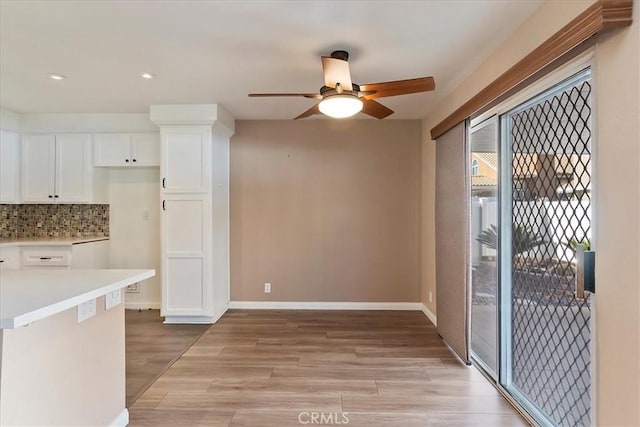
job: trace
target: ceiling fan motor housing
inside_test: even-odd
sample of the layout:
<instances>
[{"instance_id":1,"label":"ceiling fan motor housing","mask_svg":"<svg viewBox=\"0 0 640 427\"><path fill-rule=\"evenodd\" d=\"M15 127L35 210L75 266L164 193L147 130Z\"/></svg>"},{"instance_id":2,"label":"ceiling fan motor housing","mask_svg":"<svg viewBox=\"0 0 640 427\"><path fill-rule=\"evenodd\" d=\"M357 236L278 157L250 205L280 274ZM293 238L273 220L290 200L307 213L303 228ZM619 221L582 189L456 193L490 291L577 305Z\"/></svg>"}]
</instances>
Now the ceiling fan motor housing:
<instances>
[{"instance_id":1,"label":"ceiling fan motor housing","mask_svg":"<svg viewBox=\"0 0 640 427\"><path fill-rule=\"evenodd\" d=\"M330 56L333 58L339 59L341 60L348 61L349 55L350 54L346 51L342 50L335 50L337 51L333 51Z\"/></svg>"}]
</instances>

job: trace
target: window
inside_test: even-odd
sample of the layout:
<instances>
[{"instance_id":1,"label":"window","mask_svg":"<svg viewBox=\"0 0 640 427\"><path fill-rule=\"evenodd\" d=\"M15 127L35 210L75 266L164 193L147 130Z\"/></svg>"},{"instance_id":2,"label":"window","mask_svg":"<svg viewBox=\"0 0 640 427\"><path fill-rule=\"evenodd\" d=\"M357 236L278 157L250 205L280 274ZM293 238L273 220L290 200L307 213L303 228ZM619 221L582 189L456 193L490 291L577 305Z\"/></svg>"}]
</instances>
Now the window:
<instances>
[{"instance_id":1,"label":"window","mask_svg":"<svg viewBox=\"0 0 640 427\"><path fill-rule=\"evenodd\" d=\"M472 159L471 168L472 176L478 176L479 172L479 165L477 160L475 158L473 161Z\"/></svg>"}]
</instances>

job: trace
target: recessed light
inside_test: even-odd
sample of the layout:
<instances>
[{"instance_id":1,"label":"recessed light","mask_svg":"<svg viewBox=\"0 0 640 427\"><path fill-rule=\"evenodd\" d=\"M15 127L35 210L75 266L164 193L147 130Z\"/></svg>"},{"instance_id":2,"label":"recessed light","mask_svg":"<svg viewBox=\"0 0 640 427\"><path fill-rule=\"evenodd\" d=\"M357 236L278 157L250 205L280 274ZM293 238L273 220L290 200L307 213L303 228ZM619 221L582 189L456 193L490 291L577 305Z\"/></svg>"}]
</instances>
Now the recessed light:
<instances>
[{"instance_id":1,"label":"recessed light","mask_svg":"<svg viewBox=\"0 0 640 427\"><path fill-rule=\"evenodd\" d=\"M151 79L155 77L155 75L154 74L145 72L141 74L141 77L145 79Z\"/></svg>"},{"instance_id":2,"label":"recessed light","mask_svg":"<svg viewBox=\"0 0 640 427\"><path fill-rule=\"evenodd\" d=\"M54 73L49 73L49 77L52 79L57 80L62 80L66 78L66 76L60 74Z\"/></svg>"}]
</instances>

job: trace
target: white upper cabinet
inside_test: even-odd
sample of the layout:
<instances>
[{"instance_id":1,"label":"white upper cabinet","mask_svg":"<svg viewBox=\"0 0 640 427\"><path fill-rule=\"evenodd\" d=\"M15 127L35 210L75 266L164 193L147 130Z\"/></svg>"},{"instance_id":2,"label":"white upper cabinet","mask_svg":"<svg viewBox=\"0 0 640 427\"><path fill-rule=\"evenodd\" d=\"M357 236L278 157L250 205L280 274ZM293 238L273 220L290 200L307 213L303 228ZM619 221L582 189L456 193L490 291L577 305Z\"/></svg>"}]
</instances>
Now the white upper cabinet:
<instances>
[{"instance_id":1,"label":"white upper cabinet","mask_svg":"<svg viewBox=\"0 0 640 427\"><path fill-rule=\"evenodd\" d=\"M155 133L105 133L105 134L94 134L95 154L94 164L98 167L139 167L160 166L160 147L159 134Z\"/></svg>"},{"instance_id":2,"label":"white upper cabinet","mask_svg":"<svg viewBox=\"0 0 640 427\"><path fill-rule=\"evenodd\" d=\"M42 135L26 135L23 140L22 171L22 201L28 203L56 203L60 202L77 203L89 202L91 197L90 152L91 135L81 134L59 134L55 135L46 134Z\"/></svg>"},{"instance_id":3,"label":"white upper cabinet","mask_svg":"<svg viewBox=\"0 0 640 427\"><path fill-rule=\"evenodd\" d=\"M0 130L0 203L19 203L19 134L3 130Z\"/></svg>"},{"instance_id":4,"label":"white upper cabinet","mask_svg":"<svg viewBox=\"0 0 640 427\"><path fill-rule=\"evenodd\" d=\"M131 155L131 138L129 134L113 133L107 134L94 134L94 140L95 166L101 167L106 166L128 166Z\"/></svg>"},{"instance_id":5,"label":"white upper cabinet","mask_svg":"<svg viewBox=\"0 0 640 427\"><path fill-rule=\"evenodd\" d=\"M91 186L89 170L90 166L90 158L91 138L89 135L77 134L64 134L56 136L55 179L55 192L54 197L57 202L86 202L90 201L91 193Z\"/></svg>"},{"instance_id":6,"label":"white upper cabinet","mask_svg":"<svg viewBox=\"0 0 640 427\"><path fill-rule=\"evenodd\" d=\"M162 128L162 161L161 166L162 188L163 193L207 193L210 187L211 171L211 128L194 126L184 129Z\"/></svg>"},{"instance_id":7,"label":"white upper cabinet","mask_svg":"<svg viewBox=\"0 0 640 427\"><path fill-rule=\"evenodd\" d=\"M55 184L55 135L27 135L23 137L22 150L22 202L54 202Z\"/></svg>"},{"instance_id":8,"label":"white upper cabinet","mask_svg":"<svg viewBox=\"0 0 640 427\"><path fill-rule=\"evenodd\" d=\"M140 134L131 134L131 146L132 166L160 166L160 138L158 133L140 133Z\"/></svg>"}]
</instances>

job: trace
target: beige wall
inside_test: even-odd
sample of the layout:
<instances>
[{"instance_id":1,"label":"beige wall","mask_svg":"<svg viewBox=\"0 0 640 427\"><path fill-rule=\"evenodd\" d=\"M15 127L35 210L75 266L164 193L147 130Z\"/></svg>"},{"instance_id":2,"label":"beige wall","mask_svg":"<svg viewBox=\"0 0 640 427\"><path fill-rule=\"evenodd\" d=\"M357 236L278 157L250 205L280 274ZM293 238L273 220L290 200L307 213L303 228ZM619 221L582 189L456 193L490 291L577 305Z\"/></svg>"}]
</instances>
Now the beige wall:
<instances>
[{"instance_id":1,"label":"beige wall","mask_svg":"<svg viewBox=\"0 0 640 427\"><path fill-rule=\"evenodd\" d=\"M97 299L97 315L78 324L75 307L22 328L0 330L2 347L0 353L1 360L0 407L0 424L4 426L26 425L31 426L108 426L125 410L125 338L123 304L105 311L105 301L103 297Z\"/></svg>"},{"instance_id":2,"label":"beige wall","mask_svg":"<svg viewBox=\"0 0 640 427\"><path fill-rule=\"evenodd\" d=\"M596 49L596 62L594 71L596 114L597 119L594 161L595 174L594 191L594 247L597 253L596 278L598 285L595 314L596 334L595 362L596 418L595 424L601 426L636 426L640 425L640 254L640 240L629 236L640 236L640 172L640 88L639 52L640 48L639 17L640 1L634 3L634 26L602 38ZM549 1L526 23L521 27L451 94L441 102L423 122L422 243L423 259L422 296L429 309L435 312L435 304L429 304L425 299L429 290L434 293L435 281L433 238L436 224L433 217L434 191L435 145L428 136L429 130L441 120L547 38L589 6L594 1Z\"/></svg>"},{"instance_id":3,"label":"beige wall","mask_svg":"<svg viewBox=\"0 0 640 427\"><path fill-rule=\"evenodd\" d=\"M421 157L420 121L400 120L303 120L299 121L238 121L231 143L231 301L380 302L418 302L420 298L420 164ZM264 294L264 282L272 282L272 294Z\"/></svg>"},{"instance_id":4,"label":"beige wall","mask_svg":"<svg viewBox=\"0 0 640 427\"><path fill-rule=\"evenodd\" d=\"M596 251L596 280L597 284L596 313L596 360L597 426L640 426L640 240L632 236L640 236L640 194L638 185L640 176L640 1L634 4L634 26L601 39L596 49L595 82L596 145L594 149L594 247Z\"/></svg>"}]
</instances>

